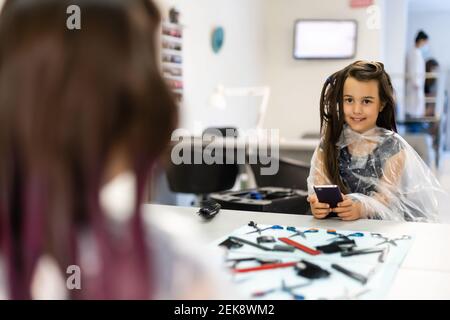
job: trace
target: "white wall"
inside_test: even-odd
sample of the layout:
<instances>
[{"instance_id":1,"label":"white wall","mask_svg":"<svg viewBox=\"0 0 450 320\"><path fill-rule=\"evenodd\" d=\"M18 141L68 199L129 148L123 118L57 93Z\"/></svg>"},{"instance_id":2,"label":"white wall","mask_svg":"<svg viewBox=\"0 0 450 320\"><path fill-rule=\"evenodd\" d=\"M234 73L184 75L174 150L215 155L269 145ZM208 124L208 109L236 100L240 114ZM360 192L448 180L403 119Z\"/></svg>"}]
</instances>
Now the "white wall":
<instances>
[{"instance_id":1,"label":"white wall","mask_svg":"<svg viewBox=\"0 0 450 320\"><path fill-rule=\"evenodd\" d=\"M227 86L248 86L263 85L265 53L264 46L264 16L265 0L158 0L165 13L171 6L175 6L181 13L181 23L185 25L184 36L184 62L185 102L182 108L182 127L200 130L204 127L211 125L221 125L220 121L229 116L229 112L211 109L209 105L209 98L215 87L219 84ZM214 54L211 48L211 33L215 26L222 26L225 30L225 41L221 52ZM246 109L235 116L246 119L251 116Z\"/></svg>"},{"instance_id":2,"label":"white wall","mask_svg":"<svg viewBox=\"0 0 450 320\"><path fill-rule=\"evenodd\" d=\"M356 19L358 23L357 59L380 60L384 62L384 57L389 53L384 50L386 33L382 30L383 18L378 27L368 26L373 16L364 9L351 9L348 0L192 0L158 0L166 9L174 4L180 10L182 17L182 23L186 26L184 48L186 101L184 107L182 126L193 129L197 121L203 124L197 131L208 125L216 124L215 119L223 119L226 114L213 111L208 105L208 99L215 86L220 83L230 86L261 85L268 84L272 91L264 127L280 129L281 137L298 137L306 131L319 131L319 98L323 82L330 74L347 65L354 60L303 61L292 58L294 21L300 18ZM210 37L212 28L221 24L225 29L225 44L222 52L215 56L210 47ZM385 9L385 0L376 0L375 4L379 5L382 13ZM251 117L249 113L240 112L232 115L239 118Z\"/></svg>"},{"instance_id":3,"label":"white wall","mask_svg":"<svg viewBox=\"0 0 450 320\"><path fill-rule=\"evenodd\" d=\"M307 60L294 60L292 56L293 42L294 21L301 18L346 19L356 19L358 23L358 37L356 59L378 60L382 58L383 36L379 28L369 29L368 24L370 17L364 8L360 9L351 9L348 0L320 0L310 1L288 0L278 0L269 2L266 18L268 34L268 50L267 63L268 69L267 80L271 87L273 93L270 103L266 121L266 127L273 128L279 128L282 136L292 138L298 137L303 133L309 131L319 131L320 126L319 111L319 102L321 89L324 82L329 75L351 63L354 60L325 60L321 61ZM377 5L385 1L376 1Z\"/></svg>"}]
</instances>

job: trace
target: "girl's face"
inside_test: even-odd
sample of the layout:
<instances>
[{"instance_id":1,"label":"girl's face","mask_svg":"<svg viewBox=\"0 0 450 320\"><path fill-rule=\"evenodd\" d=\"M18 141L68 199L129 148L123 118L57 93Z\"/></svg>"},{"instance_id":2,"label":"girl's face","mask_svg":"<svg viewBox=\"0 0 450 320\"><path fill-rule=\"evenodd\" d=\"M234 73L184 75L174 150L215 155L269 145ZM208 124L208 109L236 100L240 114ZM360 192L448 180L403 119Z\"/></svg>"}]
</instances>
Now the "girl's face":
<instances>
[{"instance_id":1,"label":"girl's face","mask_svg":"<svg viewBox=\"0 0 450 320\"><path fill-rule=\"evenodd\" d=\"M345 122L349 125L351 129L357 132L362 133L375 127L378 116L381 109L381 104L378 91L378 80L363 81L359 81L351 77L349 77L345 80L343 94L344 110Z\"/></svg>"}]
</instances>

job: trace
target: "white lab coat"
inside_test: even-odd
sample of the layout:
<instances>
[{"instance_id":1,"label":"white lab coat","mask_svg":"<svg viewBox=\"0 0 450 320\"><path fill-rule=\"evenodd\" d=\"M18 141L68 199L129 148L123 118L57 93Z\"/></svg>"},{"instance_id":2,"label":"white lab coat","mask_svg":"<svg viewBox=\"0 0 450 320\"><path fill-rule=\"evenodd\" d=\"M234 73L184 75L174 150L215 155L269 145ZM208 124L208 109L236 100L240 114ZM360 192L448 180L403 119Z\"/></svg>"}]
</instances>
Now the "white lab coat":
<instances>
[{"instance_id":1,"label":"white lab coat","mask_svg":"<svg viewBox=\"0 0 450 320\"><path fill-rule=\"evenodd\" d=\"M407 73L406 82L406 105L405 112L413 117L423 117L425 113L425 94L424 90L426 69L425 66L425 61L420 49L415 47L407 54L406 75Z\"/></svg>"}]
</instances>

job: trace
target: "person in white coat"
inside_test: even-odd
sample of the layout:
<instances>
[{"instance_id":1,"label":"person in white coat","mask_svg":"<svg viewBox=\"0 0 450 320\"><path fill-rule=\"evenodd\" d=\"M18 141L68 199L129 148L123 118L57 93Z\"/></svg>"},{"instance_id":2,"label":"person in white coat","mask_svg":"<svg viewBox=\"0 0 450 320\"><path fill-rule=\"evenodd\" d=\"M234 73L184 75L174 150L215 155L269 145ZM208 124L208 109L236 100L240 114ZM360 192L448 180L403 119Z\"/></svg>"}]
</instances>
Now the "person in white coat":
<instances>
[{"instance_id":1,"label":"person in white coat","mask_svg":"<svg viewBox=\"0 0 450 320\"><path fill-rule=\"evenodd\" d=\"M419 31L415 40L415 45L407 56L406 75L406 117L413 118L423 117L425 113L425 93L424 89L426 72L424 55L422 51L426 49L428 45L428 36L424 31Z\"/></svg>"}]
</instances>

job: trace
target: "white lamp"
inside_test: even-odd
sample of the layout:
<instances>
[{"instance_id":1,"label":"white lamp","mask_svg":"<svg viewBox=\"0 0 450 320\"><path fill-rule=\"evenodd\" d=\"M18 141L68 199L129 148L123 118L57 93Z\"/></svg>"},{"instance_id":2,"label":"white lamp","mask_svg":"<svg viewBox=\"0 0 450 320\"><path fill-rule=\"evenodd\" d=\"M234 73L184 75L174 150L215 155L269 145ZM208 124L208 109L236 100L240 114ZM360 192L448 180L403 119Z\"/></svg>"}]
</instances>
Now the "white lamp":
<instances>
[{"instance_id":1,"label":"white lamp","mask_svg":"<svg viewBox=\"0 0 450 320\"><path fill-rule=\"evenodd\" d=\"M222 85L218 85L210 97L209 103L213 108L222 109L226 109L227 105L226 96L237 97L250 97L259 96L262 98L258 113L256 129L262 129L264 119L267 108L268 102L270 95L270 89L268 86L254 87L244 87L226 88Z\"/></svg>"},{"instance_id":2,"label":"white lamp","mask_svg":"<svg viewBox=\"0 0 450 320\"><path fill-rule=\"evenodd\" d=\"M227 104L225 96L225 89L223 85L218 85L210 97L210 101L209 102L210 106L214 108L223 110L226 109Z\"/></svg>"}]
</instances>

